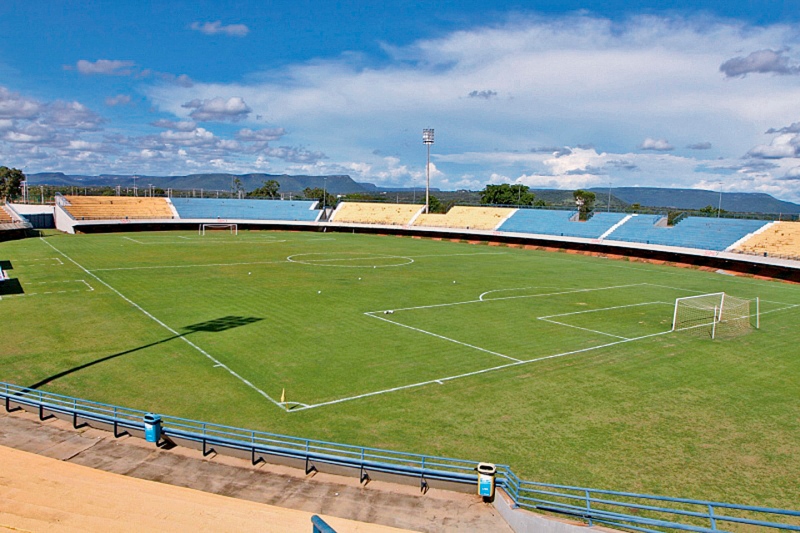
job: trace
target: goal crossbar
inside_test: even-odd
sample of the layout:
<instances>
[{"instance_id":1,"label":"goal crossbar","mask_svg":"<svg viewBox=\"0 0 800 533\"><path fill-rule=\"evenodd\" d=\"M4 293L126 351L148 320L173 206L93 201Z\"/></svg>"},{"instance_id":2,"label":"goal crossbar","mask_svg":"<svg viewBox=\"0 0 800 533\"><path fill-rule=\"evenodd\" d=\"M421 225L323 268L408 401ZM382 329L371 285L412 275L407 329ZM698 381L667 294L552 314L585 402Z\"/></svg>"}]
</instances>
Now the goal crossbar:
<instances>
[{"instance_id":1,"label":"goal crossbar","mask_svg":"<svg viewBox=\"0 0 800 533\"><path fill-rule=\"evenodd\" d=\"M234 235L238 235L238 224L234 223L201 223L198 231L199 235L205 235L207 229L210 230L230 230L230 233Z\"/></svg>"},{"instance_id":2,"label":"goal crossbar","mask_svg":"<svg viewBox=\"0 0 800 533\"><path fill-rule=\"evenodd\" d=\"M721 334L727 336L736 336L747 333L752 329L751 320L754 316L750 306L755 302L755 324L757 329L760 325L759 315L760 311L758 298L752 300L735 297L722 292L676 298L673 317L672 331L691 330L708 333L712 339Z\"/></svg>"}]
</instances>

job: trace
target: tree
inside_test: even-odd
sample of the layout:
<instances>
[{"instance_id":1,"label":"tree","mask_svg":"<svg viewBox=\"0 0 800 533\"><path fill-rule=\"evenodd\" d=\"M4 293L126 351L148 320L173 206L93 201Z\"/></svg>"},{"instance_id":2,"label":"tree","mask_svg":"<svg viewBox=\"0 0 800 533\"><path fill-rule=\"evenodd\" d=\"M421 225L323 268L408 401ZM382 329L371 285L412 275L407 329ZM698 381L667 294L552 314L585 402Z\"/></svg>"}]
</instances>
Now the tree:
<instances>
[{"instance_id":1,"label":"tree","mask_svg":"<svg viewBox=\"0 0 800 533\"><path fill-rule=\"evenodd\" d=\"M517 184L513 185L505 184L499 185L488 185L481 192L481 204L508 205L520 205L529 206L534 204L535 196L530 190L528 186Z\"/></svg>"},{"instance_id":2,"label":"tree","mask_svg":"<svg viewBox=\"0 0 800 533\"><path fill-rule=\"evenodd\" d=\"M232 182L232 196L234 195L239 196L240 194L244 189L243 183L239 177L236 177Z\"/></svg>"},{"instance_id":3,"label":"tree","mask_svg":"<svg viewBox=\"0 0 800 533\"><path fill-rule=\"evenodd\" d=\"M303 196L307 199L318 200L320 210L323 206L328 207L336 206L337 198L321 188L308 188L308 187L303 190Z\"/></svg>"},{"instance_id":4,"label":"tree","mask_svg":"<svg viewBox=\"0 0 800 533\"><path fill-rule=\"evenodd\" d=\"M579 211L579 220L588 220L588 213L592 211L596 198L595 193L578 189L572 193Z\"/></svg>"},{"instance_id":5,"label":"tree","mask_svg":"<svg viewBox=\"0 0 800 533\"><path fill-rule=\"evenodd\" d=\"M711 216L717 216L724 213L727 213L727 211L718 207L712 205L708 205L698 210L703 214Z\"/></svg>"},{"instance_id":6,"label":"tree","mask_svg":"<svg viewBox=\"0 0 800 533\"><path fill-rule=\"evenodd\" d=\"M429 195L428 210L429 213L446 213L446 206L436 197L431 195L430 197Z\"/></svg>"},{"instance_id":7,"label":"tree","mask_svg":"<svg viewBox=\"0 0 800 533\"><path fill-rule=\"evenodd\" d=\"M262 186L255 189L247 194L248 197L258 197L277 198L279 194L280 185L278 181L270 179L270 180L262 181Z\"/></svg>"},{"instance_id":8,"label":"tree","mask_svg":"<svg viewBox=\"0 0 800 533\"><path fill-rule=\"evenodd\" d=\"M21 185L25 178L24 173L18 169L14 168L9 169L8 167L2 166L0 169L0 199L1 197L4 203L18 196L21 191Z\"/></svg>"}]
</instances>

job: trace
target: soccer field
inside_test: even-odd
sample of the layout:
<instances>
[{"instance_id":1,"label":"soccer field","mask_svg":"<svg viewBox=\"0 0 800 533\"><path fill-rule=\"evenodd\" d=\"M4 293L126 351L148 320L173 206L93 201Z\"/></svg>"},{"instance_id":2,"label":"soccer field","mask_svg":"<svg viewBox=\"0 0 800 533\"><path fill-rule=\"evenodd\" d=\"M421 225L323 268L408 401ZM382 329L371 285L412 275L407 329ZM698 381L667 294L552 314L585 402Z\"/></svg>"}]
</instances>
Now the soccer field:
<instances>
[{"instance_id":1,"label":"soccer field","mask_svg":"<svg viewBox=\"0 0 800 533\"><path fill-rule=\"evenodd\" d=\"M800 286L657 265L567 254L419 239L335 233L244 232L222 233L164 232L69 236L59 234L0 244L0 263L18 283L0 285L2 337L0 380L99 401L218 423L364 445L506 463L530 478L548 482L798 508L797 481L800 477L800 360L797 356ZM738 298L759 299L761 328L731 340L671 330L675 298L723 291Z\"/></svg>"}]
</instances>

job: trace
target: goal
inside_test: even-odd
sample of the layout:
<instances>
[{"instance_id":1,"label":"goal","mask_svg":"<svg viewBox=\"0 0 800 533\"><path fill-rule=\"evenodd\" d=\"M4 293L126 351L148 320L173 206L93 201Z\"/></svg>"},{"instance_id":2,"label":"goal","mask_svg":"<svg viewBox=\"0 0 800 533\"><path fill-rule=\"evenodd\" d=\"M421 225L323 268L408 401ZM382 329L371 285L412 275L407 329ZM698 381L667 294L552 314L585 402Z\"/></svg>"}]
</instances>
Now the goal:
<instances>
[{"instance_id":1,"label":"goal","mask_svg":"<svg viewBox=\"0 0 800 533\"><path fill-rule=\"evenodd\" d=\"M745 334L752 330L754 320L757 329L760 325L759 299L752 300L739 298L721 292L680 298L676 298L674 311L672 331L689 331L709 336L713 339L720 337L733 337Z\"/></svg>"},{"instance_id":2,"label":"goal","mask_svg":"<svg viewBox=\"0 0 800 533\"><path fill-rule=\"evenodd\" d=\"M199 235L205 235L207 230L229 230L232 235L238 235L238 225L234 223L204 223L199 226Z\"/></svg>"}]
</instances>

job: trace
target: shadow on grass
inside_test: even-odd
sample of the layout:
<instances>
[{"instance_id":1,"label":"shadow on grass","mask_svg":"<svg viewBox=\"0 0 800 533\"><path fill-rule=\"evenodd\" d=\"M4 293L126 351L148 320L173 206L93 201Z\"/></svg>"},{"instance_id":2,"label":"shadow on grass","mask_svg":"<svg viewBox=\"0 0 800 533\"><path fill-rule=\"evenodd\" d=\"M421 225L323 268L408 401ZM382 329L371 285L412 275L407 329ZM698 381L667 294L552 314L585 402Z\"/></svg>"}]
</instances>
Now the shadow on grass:
<instances>
[{"instance_id":1,"label":"shadow on grass","mask_svg":"<svg viewBox=\"0 0 800 533\"><path fill-rule=\"evenodd\" d=\"M5 296L15 295L19 295L24 294L24 290L21 285L18 279L12 278L4 281L0 281L0 297Z\"/></svg>"},{"instance_id":2,"label":"shadow on grass","mask_svg":"<svg viewBox=\"0 0 800 533\"><path fill-rule=\"evenodd\" d=\"M0 269L4 270L13 270L13 266L10 260L0 260Z\"/></svg>"},{"instance_id":3,"label":"shadow on grass","mask_svg":"<svg viewBox=\"0 0 800 533\"><path fill-rule=\"evenodd\" d=\"M262 318L252 317L226 316L214 320L190 325L182 328L185 332L154 342L124 351L109 355L55 374L41 380L29 386L28 389L37 389L53 382L59 379L104 362L161 344L169 342L178 338L185 337L197 332L210 332L215 333L229 330L263 320Z\"/></svg>"}]
</instances>

